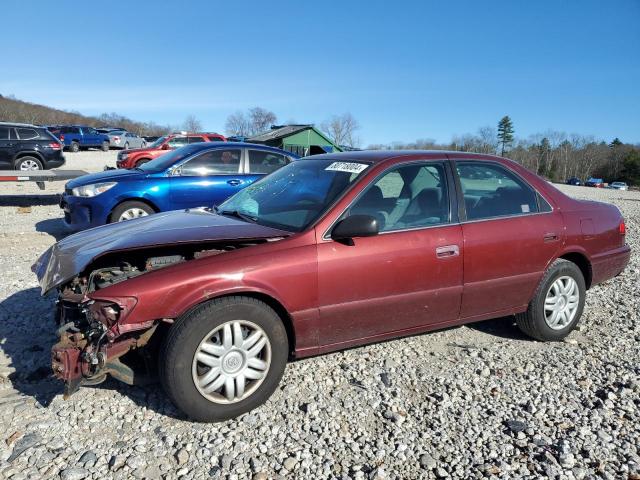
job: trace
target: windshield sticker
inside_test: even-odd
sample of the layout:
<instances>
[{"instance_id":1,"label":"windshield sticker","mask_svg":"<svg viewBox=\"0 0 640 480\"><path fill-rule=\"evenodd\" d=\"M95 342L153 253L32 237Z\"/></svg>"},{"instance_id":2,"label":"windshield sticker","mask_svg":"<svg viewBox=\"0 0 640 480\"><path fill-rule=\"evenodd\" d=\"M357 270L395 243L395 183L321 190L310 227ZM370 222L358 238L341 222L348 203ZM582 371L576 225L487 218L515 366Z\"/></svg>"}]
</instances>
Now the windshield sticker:
<instances>
[{"instance_id":1,"label":"windshield sticker","mask_svg":"<svg viewBox=\"0 0 640 480\"><path fill-rule=\"evenodd\" d=\"M522 212L524 213L528 213L530 212L530 208L528 204L522 204L521 207Z\"/></svg>"},{"instance_id":2,"label":"windshield sticker","mask_svg":"<svg viewBox=\"0 0 640 480\"><path fill-rule=\"evenodd\" d=\"M334 162L325 169L327 171L335 171L351 173L359 173L366 169L368 166L367 164L348 162Z\"/></svg>"}]
</instances>

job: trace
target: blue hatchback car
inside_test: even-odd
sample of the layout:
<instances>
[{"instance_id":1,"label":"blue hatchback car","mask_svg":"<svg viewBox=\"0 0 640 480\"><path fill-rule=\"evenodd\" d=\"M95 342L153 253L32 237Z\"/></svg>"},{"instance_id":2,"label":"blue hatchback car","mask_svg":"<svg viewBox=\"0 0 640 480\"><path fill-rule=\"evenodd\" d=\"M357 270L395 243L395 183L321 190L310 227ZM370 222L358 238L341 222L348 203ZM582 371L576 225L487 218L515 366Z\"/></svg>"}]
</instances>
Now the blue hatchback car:
<instances>
[{"instance_id":1,"label":"blue hatchback car","mask_svg":"<svg viewBox=\"0 0 640 480\"><path fill-rule=\"evenodd\" d=\"M67 183L60 204L65 213L65 223L73 230L80 230L109 223L128 220L158 212L215 205L264 176L298 158L295 154L271 147L246 143L207 143L191 144L174 150L133 170L110 170L80 177Z\"/></svg>"}]
</instances>

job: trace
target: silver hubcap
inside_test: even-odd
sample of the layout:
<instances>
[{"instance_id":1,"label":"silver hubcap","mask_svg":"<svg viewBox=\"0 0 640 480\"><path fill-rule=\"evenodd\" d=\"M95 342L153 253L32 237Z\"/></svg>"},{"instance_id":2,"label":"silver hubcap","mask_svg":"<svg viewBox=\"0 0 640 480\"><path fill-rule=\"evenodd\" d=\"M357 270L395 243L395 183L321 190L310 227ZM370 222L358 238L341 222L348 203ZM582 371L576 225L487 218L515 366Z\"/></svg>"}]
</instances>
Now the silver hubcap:
<instances>
[{"instance_id":1,"label":"silver hubcap","mask_svg":"<svg viewBox=\"0 0 640 480\"><path fill-rule=\"evenodd\" d=\"M198 391L206 398L214 403L227 404L238 402L250 396L263 382L269 370L271 358L271 347L266 333L258 326L251 322L243 320L236 320L225 323L208 333L200 343L195 353L192 364L192 377Z\"/></svg>"},{"instance_id":2,"label":"silver hubcap","mask_svg":"<svg viewBox=\"0 0 640 480\"><path fill-rule=\"evenodd\" d=\"M37 162L33 160L26 160L21 162L20 166L20 170L22 171L26 171L39 170L40 168Z\"/></svg>"},{"instance_id":3,"label":"silver hubcap","mask_svg":"<svg viewBox=\"0 0 640 480\"><path fill-rule=\"evenodd\" d=\"M138 208L132 208L125 210L120 216L118 220L119 222L141 217L148 216L148 213L142 209Z\"/></svg>"},{"instance_id":4,"label":"silver hubcap","mask_svg":"<svg viewBox=\"0 0 640 480\"><path fill-rule=\"evenodd\" d=\"M548 291L545 300L544 310L546 323L551 329L558 330L562 329L569 325L574 319L577 312L580 298L579 288L576 282L572 277L566 276L561 276L551 286Z\"/></svg>"}]
</instances>

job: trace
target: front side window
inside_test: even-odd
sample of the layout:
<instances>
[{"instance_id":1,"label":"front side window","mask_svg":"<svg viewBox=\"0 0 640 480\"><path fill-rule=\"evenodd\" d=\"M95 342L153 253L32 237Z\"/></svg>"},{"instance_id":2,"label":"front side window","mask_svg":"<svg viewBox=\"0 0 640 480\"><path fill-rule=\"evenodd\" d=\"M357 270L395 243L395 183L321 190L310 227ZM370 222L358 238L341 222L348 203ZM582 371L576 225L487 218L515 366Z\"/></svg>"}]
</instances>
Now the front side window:
<instances>
[{"instance_id":1,"label":"front side window","mask_svg":"<svg viewBox=\"0 0 640 480\"><path fill-rule=\"evenodd\" d=\"M181 168L181 176L196 176L220 174L234 174L239 172L241 153L241 149L217 149L204 152L183 164Z\"/></svg>"},{"instance_id":2,"label":"front side window","mask_svg":"<svg viewBox=\"0 0 640 480\"><path fill-rule=\"evenodd\" d=\"M248 150L249 160L249 170L251 173L268 174L280 168L288 163L286 156L272 152L256 150Z\"/></svg>"},{"instance_id":3,"label":"front side window","mask_svg":"<svg viewBox=\"0 0 640 480\"><path fill-rule=\"evenodd\" d=\"M450 219L449 196L444 165L437 163L401 166L392 170L382 176L366 189L349 210L347 215L356 215L361 214L374 216L378 221L380 232L426 227L448 223Z\"/></svg>"},{"instance_id":4,"label":"front side window","mask_svg":"<svg viewBox=\"0 0 640 480\"><path fill-rule=\"evenodd\" d=\"M467 219L473 220L534 213L539 211L537 202L536 193L531 187L503 167L491 164L471 162L457 162L457 169L463 193Z\"/></svg>"},{"instance_id":5,"label":"front side window","mask_svg":"<svg viewBox=\"0 0 640 480\"><path fill-rule=\"evenodd\" d=\"M168 141L168 145L173 148L178 148L187 144L187 138L185 137L175 137Z\"/></svg>"},{"instance_id":6,"label":"front side window","mask_svg":"<svg viewBox=\"0 0 640 480\"><path fill-rule=\"evenodd\" d=\"M33 129L27 128L16 128L18 135L21 140L29 140L34 139L39 137L39 135L37 131Z\"/></svg>"}]
</instances>

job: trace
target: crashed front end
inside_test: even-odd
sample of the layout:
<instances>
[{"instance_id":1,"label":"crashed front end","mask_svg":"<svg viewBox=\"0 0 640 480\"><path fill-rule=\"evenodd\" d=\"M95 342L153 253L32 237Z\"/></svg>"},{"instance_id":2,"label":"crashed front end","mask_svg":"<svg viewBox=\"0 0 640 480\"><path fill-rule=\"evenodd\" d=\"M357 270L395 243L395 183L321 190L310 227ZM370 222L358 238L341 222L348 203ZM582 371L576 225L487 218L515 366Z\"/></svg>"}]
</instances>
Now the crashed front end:
<instances>
[{"instance_id":1,"label":"crashed front end","mask_svg":"<svg viewBox=\"0 0 640 480\"><path fill-rule=\"evenodd\" d=\"M132 365L122 361L122 357L133 351L139 351L148 344L158 326L158 322L147 322L122 328L121 322L125 320L134 308L137 302L136 297L122 297L110 299L92 299L91 294L95 291L90 285L97 284L108 284L118 281L124 281L140 273L130 267L113 267L92 272L88 278L78 277L60 289L55 312L59 340L52 348L51 354L53 375L64 383L64 394L65 400L82 385L94 385L102 382L109 375L129 385L147 381L148 375L139 373L141 369L134 369Z\"/></svg>"}]
</instances>

